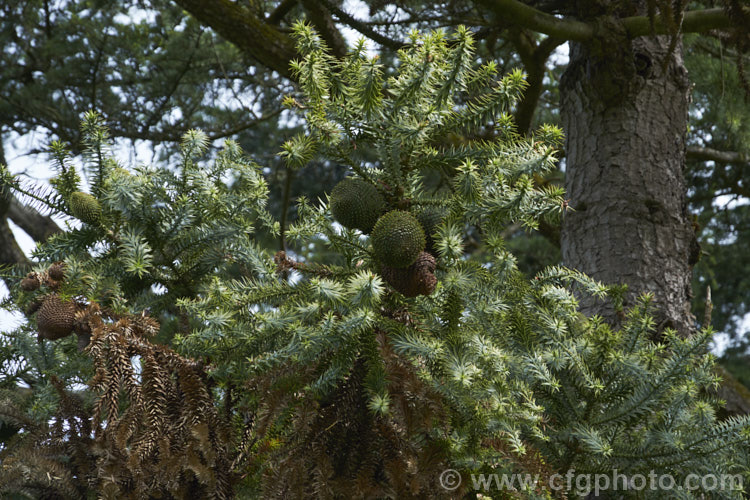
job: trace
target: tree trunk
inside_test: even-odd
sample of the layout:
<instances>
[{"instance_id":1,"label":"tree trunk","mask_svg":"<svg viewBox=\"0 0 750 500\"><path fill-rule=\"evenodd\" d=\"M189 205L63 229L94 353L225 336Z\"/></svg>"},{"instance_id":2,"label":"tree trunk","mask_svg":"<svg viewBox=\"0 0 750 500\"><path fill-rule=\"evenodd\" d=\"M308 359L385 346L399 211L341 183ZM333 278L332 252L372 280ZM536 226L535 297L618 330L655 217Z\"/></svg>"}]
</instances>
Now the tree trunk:
<instances>
[{"instance_id":1,"label":"tree trunk","mask_svg":"<svg viewBox=\"0 0 750 500\"><path fill-rule=\"evenodd\" d=\"M629 41L614 22L602 32L620 32L619 36L596 40L590 44L571 43L570 62L560 86L563 125L566 132L566 188L572 210L565 215L561 235L562 256L566 265L578 269L607 284L623 283L628 285L625 306L632 305L635 296L645 292L653 292L658 330L671 326L686 336L694 330L694 319L690 312L691 252L695 253L697 242L686 210L686 190L683 174L685 159L689 80L683 63L680 44L668 55L669 37L642 37ZM583 312L599 314L616 324L618 319L611 306L582 297Z\"/></svg>"},{"instance_id":2,"label":"tree trunk","mask_svg":"<svg viewBox=\"0 0 750 500\"><path fill-rule=\"evenodd\" d=\"M7 219L13 196L10 190L0 188L0 266L9 265L26 264L28 260L16 241L16 240L8 223ZM7 165L5 157L3 138L0 133L0 165ZM13 284L9 278L3 278L3 280L9 288Z\"/></svg>"}]
</instances>

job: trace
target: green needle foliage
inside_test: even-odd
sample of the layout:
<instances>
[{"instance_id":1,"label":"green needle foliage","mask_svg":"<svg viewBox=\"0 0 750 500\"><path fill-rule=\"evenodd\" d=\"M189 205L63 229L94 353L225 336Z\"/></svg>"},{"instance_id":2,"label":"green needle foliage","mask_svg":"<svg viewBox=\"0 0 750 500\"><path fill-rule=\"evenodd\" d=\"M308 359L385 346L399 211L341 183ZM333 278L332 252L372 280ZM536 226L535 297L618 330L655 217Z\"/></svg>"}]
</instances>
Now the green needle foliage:
<instances>
[{"instance_id":1,"label":"green needle foliage","mask_svg":"<svg viewBox=\"0 0 750 500\"><path fill-rule=\"evenodd\" d=\"M580 473L672 474L677 483L690 474L741 474L748 480L749 417L718 422L706 390L717 384L706 348L710 330L685 339L669 332L656 341L647 296L630 312L620 331L578 313L577 293L615 300L608 288L573 270L553 266L530 278L521 274L501 235L512 223L535 229L541 220L554 221L566 206L559 188L537 188L532 177L552 170L560 130L544 126L529 140L514 134L508 113L526 85L520 71L496 80L493 66L472 68L473 41L470 32L414 34L391 74L359 42L345 60L335 60L309 25L297 24L294 31L302 58L293 65L306 99L285 102L303 113L307 129L281 148L291 169L321 157L348 167L350 174L378 190L389 210L408 212L421 221L429 211L430 267L408 272L438 283L409 299L388 284L368 236L335 223L327 202L298 201L299 220L284 231L301 251L271 255L253 243L253 229L280 230L264 208L268 190L258 168L230 140L207 162L207 138L198 130L186 133L179 164L124 171L106 150L107 133L93 112L84 121L90 149L84 157L86 177L102 208L100 224L73 228L36 251L39 276L52 261L65 261L65 278L55 293L78 300L77 335L91 340L80 353L71 338L33 345L34 318L6 338L24 365L13 372L35 381L26 400L0 399L0 421L19 430L2 451L1 492L28 491L70 497L90 491L121 498L152 492L179 498L188 491L207 497L450 497L472 494L468 479L455 492L440 488L440 474L449 467L466 473L536 473L544 480L573 468ZM5 172L5 183L59 213L70 214L65 197L81 188L68 169L51 195L19 185ZM39 290L13 289L13 305L24 310L52 287L43 281ZM313 243L338 257L334 264L302 249ZM70 403L76 382L94 377L78 404ZM521 492L526 498L555 496L555 491L530 486ZM472 139L457 147L445 139L453 132ZM632 495L664 498L664 491L636 491ZM500 132L498 140L481 139L490 128ZM685 499L717 492L681 491ZM721 491L726 498L742 498L740 491ZM59 423L77 421L80 434Z\"/></svg>"}]
</instances>

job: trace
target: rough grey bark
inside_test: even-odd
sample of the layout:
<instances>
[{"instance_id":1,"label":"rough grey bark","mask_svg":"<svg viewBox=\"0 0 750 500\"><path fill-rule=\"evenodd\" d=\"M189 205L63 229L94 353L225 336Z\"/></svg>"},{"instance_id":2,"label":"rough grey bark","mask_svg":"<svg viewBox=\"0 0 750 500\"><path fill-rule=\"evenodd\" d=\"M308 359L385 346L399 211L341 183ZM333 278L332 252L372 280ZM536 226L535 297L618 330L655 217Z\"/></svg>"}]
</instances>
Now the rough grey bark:
<instances>
[{"instance_id":1,"label":"rough grey bark","mask_svg":"<svg viewBox=\"0 0 750 500\"><path fill-rule=\"evenodd\" d=\"M566 134L566 191L574 211L565 214L561 237L562 255L566 265L576 268L605 283L624 283L628 285L626 305L639 293L653 292L658 310L656 318L660 328L673 327L686 336L694 329L694 319L690 312L691 251L695 254L695 236L686 211L686 190L683 175L685 157L689 80L683 63L679 44L663 66L669 43L669 37L641 37L629 42L621 30L622 35L585 44L571 43L570 63L561 83L561 111ZM582 305L585 312L600 314L615 323L618 319L611 306L583 298ZM615 22L605 30L617 33Z\"/></svg>"}]
</instances>

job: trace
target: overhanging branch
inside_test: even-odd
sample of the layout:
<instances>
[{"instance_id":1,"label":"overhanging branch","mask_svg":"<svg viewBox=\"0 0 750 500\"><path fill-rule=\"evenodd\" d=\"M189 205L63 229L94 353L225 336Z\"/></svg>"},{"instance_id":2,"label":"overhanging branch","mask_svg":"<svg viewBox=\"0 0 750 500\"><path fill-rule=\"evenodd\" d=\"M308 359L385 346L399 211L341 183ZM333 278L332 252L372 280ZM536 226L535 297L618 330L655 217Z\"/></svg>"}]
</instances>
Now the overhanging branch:
<instances>
[{"instance_id":1,"label":"overhanging branch","mask_svg":"<svg viewBox=\"0 0 750 500\"><path fill-rule=\"evenodd\" d=\"M370 27L365 23L352 16L329 0L319 0L336 15L340 21L346 24L377 43L394 50L399 50L406 45L402 42L386 37Z\"/></svg>"},{"instance_id":2,"label":"overhanging branch","mask_svg":"<svg viewBox=\"0 0 750 500\"><path fill-rule=\"evenodd\" d=\"M282 20L297 4L299 0L282 0L275 10L272 11L266 19L266 22L271 25L278 25Z\"/></svg>"},{"instance_id":3,"label":"overhanging branch","mask_svg":"<svg viewBox=\"0 0 750 500\"><path fill-rule=\"evenodd\" d=\"M290 63L297 55L292 39L272 26L268 25L238 4L227 0L175 0L175 3L183 8L191 14L201 23L212 28L222 37L236 46L242 51L255 59L261 64L287 77L291 77Z\"/></svg>"},{"instance_id":4,"label":"overhanging branch","mask_svg":"<svg viewBox=\"0 0 750 500\"><path fill-rule=\"evenodd\" d=\"M723 163L750 163L750 157L742 153L729 151L722 151L711 148L698 147L694 146L688 146L686 156L688 160L707 161L713 161Z\"/></svg>"},{"instance_id":5,"label":"overhanging branch","mask_svg":"<svg viewBox=\"0 0 750 500\"><path fill-rule=\"evenodd\" d=\"M574 41L587 41L593 37L594 29L590 24L576 20L565 18L561 19L533 8L516 0L480 0L479 3L490 10L501 20L506 20L511 23L558 38Z\"/></svg>"},{"instance_id":6,"label":"overhanging branch","mask_svg":"<svg viewBox=\"0 0 750 500\"><path fill-rule=\"evenodd\" d=\"M536 9L517 0L479 0L479 3L490 10L502 21L517 25L554 37L572 41L586 42L594 36L594 28L592 24L569 18L559 18ZM681 33L699 33L717 29L725 29L731 27L732 23L726 12L720 8L685 12L681 28ZM634 16L621 19L622 24L631 38L648 35L652 33L651 23L648 16ZM669 28L660 15L655 17L653 25L655 34L670 34ZM750 13L750 7L744 7L745 12Z\"/></svg>"},{"instance_id":7,"label":"overhanging branch","mask_svg":"<svg viewBox=\"0 0 750 500\"><path fill-rule=\"evenodd\" d=\"M515 117L516 125L519 133L525 134L529 132L535 111L538 107L538 103L543 90L543 84L545 73L546 63L553 50L564 41L554 37L546 38L537 45L525 30L510 30L511 39L518 52L527 74L527 80L528 86L517 106Z\"/></svg>"},{"instance_id":8,"label":"overhanging branch","mask_svg":"<svg viewBox=\"0 0 750 500\"><path fill-rule=\"evenodd\" d=\"M14 196L9 201L8 211L7 215L12 221L22 229L37 242L43 242L53 235L63 231L51 217L42 215L31 207L22 205Z\"/></svg>"},{"instance_id":9,"label":"overhanging branch","mask_svg":"<svg viewBox=\"0 0 750 500\"><path fill-rule=\"evenodd\" d=\"M725 29L731 27L732 23L727 14L723 9L719 8L709 9L685 12L680 31L683 33L701 33L716 29ZM635 16L622 19L622 22L630 37L635 37L647 35L651 33L651 25L648 17L644 16ZM654 20L654 27L656 34L669 34L669 30L667 25L663 20L661 15L657 15ZM750 12L750 8L746 8L746 11Z\"/></svg>"},{"instance_id":10,"label":"overhanging branch","mask_svg":"<svg viewBox=\"0 0 750 500\"><path fill-rule=\"evenodd\" d=\"M308 17L317 31L331 50L332 54L338 58L343 58L349 50L346 42L336 26L334 19L332 18L330 10L318 0L301 0Z\"/></svg>"}]
</instances>

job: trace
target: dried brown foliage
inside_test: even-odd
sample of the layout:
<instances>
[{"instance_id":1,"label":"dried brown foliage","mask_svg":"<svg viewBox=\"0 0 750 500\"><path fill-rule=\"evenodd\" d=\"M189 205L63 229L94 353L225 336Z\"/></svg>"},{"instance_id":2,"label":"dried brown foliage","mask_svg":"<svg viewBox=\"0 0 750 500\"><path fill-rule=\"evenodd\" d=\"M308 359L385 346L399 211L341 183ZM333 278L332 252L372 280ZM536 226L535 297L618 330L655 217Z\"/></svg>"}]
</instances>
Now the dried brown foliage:
<instances>
[{"instance_id":1,"label":"dried brown foliage","mask_svg":"<svg viewBox=\"0 0 750 500\"><path fill-rule=\"evenodd\" d=\"M159 331L159 322L147 316L121 318L108 323L100 311L92 310L89 319L92 335L88 351L94 361L96 373L89 385L99 396L93 410L93 421L96 427L96 440L104 450L98 461L99 491L117 498L140 498L157 493L166 498L229 498L231 494L229 435L227 425L214 406L202 365L180 356L169 348L152 343L148 339ZM138 374L131 360L139 356L142 369Z\"/></svg>"},{"instance_id":2,"label":"dried brown foliage","mask_svg":"<svg viewBox=\"0 0 750 500\"><path fill-rule=\"evenodd\" d=\"M229 428L223 416L216 411L204 371L201 365L149 340L159 331L159 323L148 315L119 317L91 303L77 321L85 322L92 335L86 351L94 361L95 375L89 385L96 395L93 406L84 404L82 399L66 390L56 378L51 378L60 400L58 415L47 425L31 421L11 405L0 405L0 410L5 414L14 412L14 419L25 431L0 456L2 467L1 491L25 491L35 498L80 498L93 491L104 498L231 498L232 486ZM141 370L133 361L139 358Z\"/></svg>"},{"instance_id":3,"label":"dried brown foliage","mask_svg":"<svg viewBox=\"0 0 750 500\"><path fill-rule=\"evenodd\" d=\"M524 443L526 453L521 455L511 449L507 442L496 438L483 440L484 447L493 449L501 454L508 464L512 464L519 473L537 478L534 492L542 498L553 498L563 500L568 500L568 494L565 488L560 488L565 480L561 481L558 469L546 462L541 452L537 450L528 442ZM524 492L507 490L501 492L500 498L517 499L522 500L528 498L528 494Z\"/></svg>"},{"instance_id":4,"label":"dried brown foliage","mask_svg":"<svg viewBox=\"0 0 750 500\"><path fill-rule=\"evenodd\" d=\"M284 375L278 371L268 376L265 387L253 387L262 395L263 409L255 431L262 439L248 465L263 463L267 466L264 481L264 498L414 498L443 498L449 493L439 486L439 475L447 466L443 441L435 438L448 424L442 397L419 379L412 364L399 357L390 346L387 333L376 330L377 354L388 375L388 390L392 401L388 416L377 416L368 406L369 397L364 385L369 360L360 355L343 383L319 403L297 390L292 414L290 430L278 436L270 422L282 415L292 391L283 391L269 380L282 380Z\"/></svg>"}]
</instances>

